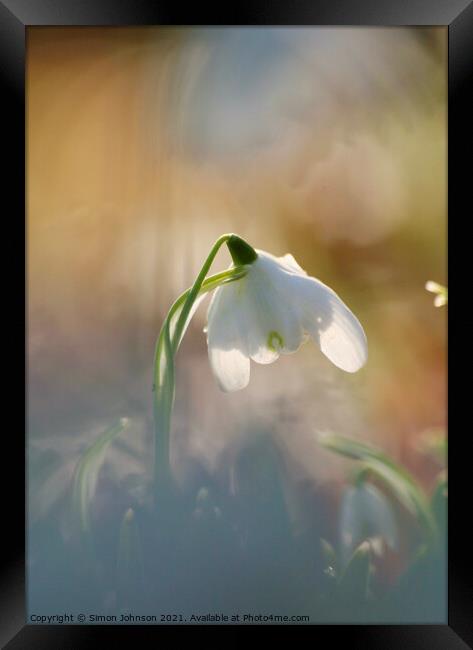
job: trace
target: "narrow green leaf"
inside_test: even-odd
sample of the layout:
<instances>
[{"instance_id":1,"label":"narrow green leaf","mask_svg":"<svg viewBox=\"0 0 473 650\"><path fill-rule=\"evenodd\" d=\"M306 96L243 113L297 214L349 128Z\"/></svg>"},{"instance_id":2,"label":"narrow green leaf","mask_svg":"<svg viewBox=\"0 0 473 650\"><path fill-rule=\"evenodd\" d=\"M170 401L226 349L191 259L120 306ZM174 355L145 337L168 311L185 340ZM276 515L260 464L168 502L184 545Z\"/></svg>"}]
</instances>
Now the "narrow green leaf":
<instances>
[{"instance_id":1,"label":"narrow green leaf","mask_svg":"<svg viewBox=\"0 0 473 650\"><path fill-rule=\"evenodd\" d=\"M409 473L402 467L393 461L385 454L374 446L348 438L329 433L319 434L319 442L326 448L341 455L363 462L362 472L365 476L368 471L381 480L384 484L406 509L414 515L430 534L435 533L436 528L434 519L427 499L422 489Z\"/></svg>"},{"instance_id":2,"label":"narrow green leaf","mask_svg":"<svg viewBox=\"0 0 473 650\"><path fill-rule=\"evenodd\" d=\"M79 462L76 469L74 480L72 500L73 500L73 509L76 513L78 517L82 531L87 533L90 529L90 506L95 494L98 477L99 473L104 461L106 450L118 434L124 430L128 423L128 418L122 418L119 422L107 428L85 452Z\"/></svg>"},{"instance_id":3,"label":"narrow green leaf","mask_svg":"<svg viewBox=\"0 0 473 650\"><path fill-rule=\"evenodd\" d=\"M403 473L399 473L396 469L384 464L378 460L373 459L367 462L366 465L374 475L378 477L397 499L412 515L416 517L425 529L431 533L434 533L436 528L434 519L427 500L422 490L417 484L406 479Z\"/></svg>"}]
</instances>

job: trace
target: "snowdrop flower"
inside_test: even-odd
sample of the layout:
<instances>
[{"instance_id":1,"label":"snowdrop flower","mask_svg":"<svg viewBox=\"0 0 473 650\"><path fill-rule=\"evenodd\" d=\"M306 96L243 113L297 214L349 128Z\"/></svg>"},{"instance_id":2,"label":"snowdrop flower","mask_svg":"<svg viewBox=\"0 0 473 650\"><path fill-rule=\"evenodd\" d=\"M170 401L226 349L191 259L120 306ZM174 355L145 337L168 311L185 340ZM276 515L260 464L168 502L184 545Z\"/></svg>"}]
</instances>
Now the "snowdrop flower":
<instances>
[{"instance_id":1,"label":"snowdrop flower","mask_svg":"<svg viewBox=\"0 0 473 650\"><path fill-rule=\"evenodd\" d=\"M331 289L305 272L290 254L277 258L263 251L257 251L236 234L223 234L215 241L192 286L174 301L164 321L156 342L153 368L154 416L155 420L154 457L154 476L157 492L172 494L169 458L171 423L175 391L175 356L191 318L206 293L214 291L208 312L207 340L211 367L221 388L226 392L242 389L249 383L250 359L263 364L272 363L282 354L295 352L310 334L322 351L334 364L348 372L355 372L365 363L367 355L366 338L362 327L354 315ZM209 276L210 267L222 245L227 245L234 264L226 271Z\"/></svg>"},{"instance_id":2,"label":"snowdrop flower","mask_svg":"<svg viewBox=\"0 0 473 650\"><path fill-rule=\"evenodd\" d=\"M227 392L239 390L247 386L250 376L250 359L261 364L268 364L277 360L280 354L294 353L310 336L332 363L347 372L356 372L365 364L367 357L367 342L363 328L356 317L332 289L313 277L309 277L290 253L279 258L261 250L255 250L238 237L234 236L228 244L235 265L245 265L247 271L245 276L237 282L220 286L214 292L208 311L207 339L210 363L214 374L221 389Z\"/></svg>"},{"instance_id":3,"label":"snowdrop flower","mask_svg":"<svg viewBox=\"0 0 473 650\"><path fill-rule=\"evenodd\" d=\"M378 555L382 554L383 543L395 550L398 545L398 531L391 505L382 492L373 485L364 482L360 485L349 487L343 497L339 523L340 541L342 562L346 564L359 544L366 540L370 543L371 549Z\"/></svg>"},{"instance_id":4,"label":"snowdrop flower","mask_svg":"<svg viewBox=\"0 0 473 650\"><path fill-rule=\"evenodd\" d=\"M448 292L447 288L434 281L428 281L425 286L426 290L432 293L436 294L434 300L434 307L440 307L446 305L448 302Z\"/></svg>"}]
</instances>

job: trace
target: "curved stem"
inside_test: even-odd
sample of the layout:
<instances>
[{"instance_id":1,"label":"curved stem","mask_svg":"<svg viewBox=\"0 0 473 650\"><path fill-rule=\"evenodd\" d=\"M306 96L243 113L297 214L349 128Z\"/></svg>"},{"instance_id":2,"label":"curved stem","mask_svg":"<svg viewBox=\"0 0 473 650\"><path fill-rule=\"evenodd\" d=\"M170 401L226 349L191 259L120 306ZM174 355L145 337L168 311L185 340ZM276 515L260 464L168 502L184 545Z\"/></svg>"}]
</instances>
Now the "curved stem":
<instances>
[{"instance_id":1,"label":"curved stem","mask_svg":"<svg viewBox=\"0 0 473 650\"><path fill-rule=\"evenodd\" d=\"M232 235L227 234L223 235L216 241L209 254L185 300L185 302L177 324L173 339L173 352L175 353L180 342L186 321L193 304L199 293L205 278L215 257L221 246L229 240Z\"/></svg>"},{"instance_id":2,"label":"curved stem","mask_svg":"<svg viewBox=\"0 0 473 650\"><path fill-rule=\"evenodd\" d=\"M184 303L191 289L191 287L178 297L171 307L167 315L162 327L156 344L154 358L154 380L153 391L160 385L160 370L161 366L160 359L164 345L166 328L170 328L171 322L173 317ZM243 267L237 267L212 275L203 282L198 295L210 292L222 284L237 280L241 278L245 275L245 271ZM180 342L175 341L175 344L172 349L176 351ZM175 333L171 338L175 340Z\"/></svg>"},{"instance_id":3,"label":"curved stem","mask_svg":"<svg viewBox=\"0 0 473 650\"><path fill-rule=\"evenodd\" d=\"M243 267L236 267L204 279L219 249L228 239L230 235L224 235L215 243L198 276L193 286L181 295L172 305L163 324L156 344L154 364L154 383L153 388L155 392L154 407L155 429L155 466L154 470L156 487L166 489L170 484L169 457L169 441L171 418L174 399L174 358L181 341L191 315L191 311L197 297L201 294L206 293L225 283L237 280L244 276L247 270Z\"/></svg>"}]
</instances>

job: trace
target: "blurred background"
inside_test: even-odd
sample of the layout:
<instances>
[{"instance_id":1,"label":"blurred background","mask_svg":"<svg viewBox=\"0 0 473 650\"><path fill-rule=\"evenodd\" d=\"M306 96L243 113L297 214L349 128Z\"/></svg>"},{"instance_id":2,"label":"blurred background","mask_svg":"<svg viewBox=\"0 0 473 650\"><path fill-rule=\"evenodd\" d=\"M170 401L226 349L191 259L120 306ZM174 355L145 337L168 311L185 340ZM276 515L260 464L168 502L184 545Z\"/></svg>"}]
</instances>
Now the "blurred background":
<instances>
[{"instance_id":1,"label":"blurred background","mask_svg":"<svg viewBox=\"0 0 473 650\"><path fill-rule=\"evenodd\" d=\"M68 496L80 455L116 418L127 417L131 424L110 450L100 474L95 506L97 520L116 523L152 467L152 367L155 340L171 302L191 284L217 236L235 231L254 246L279 256L290 252L307 272L333 287L363 323L369 343L369 364L353 376L336 369L312 343L266 367L253 364L249 388L233 395L220 392L211 374L204 332L206 305L196 313L177 357L177 387L172 440L172 469L183 492L196 492L208 483L229 505L245 488L241 467L251 466L255 477L266 475L258 466L261 448L274 451L292 534L313 530L337 543L339 504L351 465L318 445L317 433L332 432L374 443L411 472L427 492L432 489L440 463L421 450L429 433L446 430L446 316L424 289L429 279L446 285L446 32L445 28L29 28L27 39L27 191L29 518L30 608L54 609L58 602L78 603L67 567L75 534L68 518ZM404 563L411 541L404 539L391 572ZM225 270L231 260L223 248L212 269Z\"/></svg>"}]
</instances>

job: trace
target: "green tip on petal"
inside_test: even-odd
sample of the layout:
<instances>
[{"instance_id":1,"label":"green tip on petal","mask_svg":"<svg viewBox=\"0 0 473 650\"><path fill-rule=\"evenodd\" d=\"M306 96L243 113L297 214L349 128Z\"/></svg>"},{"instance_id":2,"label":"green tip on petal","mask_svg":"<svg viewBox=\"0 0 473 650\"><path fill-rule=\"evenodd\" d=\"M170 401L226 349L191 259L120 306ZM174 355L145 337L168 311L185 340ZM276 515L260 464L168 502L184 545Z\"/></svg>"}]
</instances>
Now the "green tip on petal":
<instances>
[{"instance_id":1,"label":"green tip on petal","mask_svg":"<svg viewBox=\"0 0 473 650\"><path fill-rule=\"evenodd\" d=\"M282 336L276 331L271 331L268 335L267 341L267 345L268 349L274 352L278 351L284 347L284 340Z\"/></svg>"},{"instance_id":2,"label":"green tip on petal","mask_svg":"<svg viewBox=\"0 0 473 650\"><path fill-rule=\"evenodd\" d=\"M236 266L252 264L257 258L257 253L248 243L238 236L232 234L227 241L227 245L233 261Z\"/></svg>"}]
</instances>

